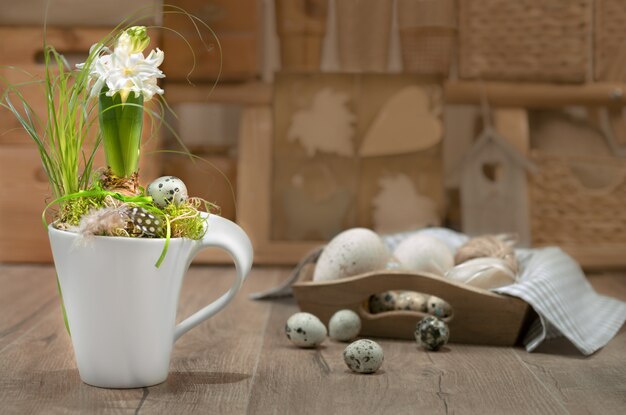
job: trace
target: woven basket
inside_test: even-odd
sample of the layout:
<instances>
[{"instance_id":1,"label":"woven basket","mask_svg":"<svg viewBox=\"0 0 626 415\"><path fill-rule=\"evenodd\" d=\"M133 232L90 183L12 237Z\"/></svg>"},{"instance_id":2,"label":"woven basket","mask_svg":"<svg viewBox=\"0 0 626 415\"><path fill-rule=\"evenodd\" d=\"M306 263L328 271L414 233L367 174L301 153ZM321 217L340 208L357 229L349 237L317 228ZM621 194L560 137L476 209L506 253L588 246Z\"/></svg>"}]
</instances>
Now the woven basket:
<instances>
[{"instance_id":1,"label":"woven basket","mask_svg":"<svg viewBox=\"0 0 626 415\"><path fill-rule=\"evenodd\" d=\"M400 37L404 72L411 73L425 74L448 75L452 58L456 36L456 30L452 28L434 27L424 27L422 28L414 28L400 29Z\"/></svg>"},{"instance_id":2,"label":"woven basket","mask_svg":"<svg viewBox=\"0 0 626 415\"><path fill-rule=\"evenodd\" d=\"M454 0L398 0L398 20L404 71L411 73L443 75L448 75L456 38L456 12Z\"/></svg>"},{"instance_id":3,"label":"woven basket","mask_svg":"<svg viewBox=\"0 0 626 415\"><path fill-rule=\"evenodd\" d=\"M595 0L595 21L594 28L595 32L594 41L594 63L595 79L603 81L618 81L622 82L626 81L626 1L622 0Z\"/></svg>"},{"instance_id":4,"label":"woven basket","mask_svg":"<svg viewBox=\"0 0 626 415\"><path fill-rule=\"evenodd\" d=\"M342 70L350 72L385 72L387 68L389 55L389 44L391 24L392 6L392 1L370 0L337 0L335 3L338 37L339 59Z\"/></svg>"},{"instance_id":5,"label":"woven basket","mask_svg":"<svg viewBox=\"0 0 626 415\"><path fill-rule=\"evenodd\" d=\"M539 167L539 173L529 178L530 216L533 245L558 245L581 248L592 247L597 244L626 245L626 161L614 158L598 157L581 157L564 159L556 156L550 156L534 151L531 156L532 160Z\"/></svg>"},{"instance_id":6,"label":"woven basket","mask_svg":"<svg viewBox=\"0 0 626 415\"><path fill-rule=\"evenodd\" d=\"M474 78L498 80L530 81L583 82L588 78L591 59L590 44L592 12L592 0L460 0L459 5L459 70L461 78Z\"/></svg>"},{"instance_id":7,"label":"woven basket","mask_svg":"<svg viewBox=\"0 0 626 415\"><path fill-rule=\"evenodd\" d=\"M323 39L326 32L327 8L327 0L276 0L276 19L277 31L280 41L282 69L298 71L318 71L320 67Z\"/></svg>"}]
</instances>

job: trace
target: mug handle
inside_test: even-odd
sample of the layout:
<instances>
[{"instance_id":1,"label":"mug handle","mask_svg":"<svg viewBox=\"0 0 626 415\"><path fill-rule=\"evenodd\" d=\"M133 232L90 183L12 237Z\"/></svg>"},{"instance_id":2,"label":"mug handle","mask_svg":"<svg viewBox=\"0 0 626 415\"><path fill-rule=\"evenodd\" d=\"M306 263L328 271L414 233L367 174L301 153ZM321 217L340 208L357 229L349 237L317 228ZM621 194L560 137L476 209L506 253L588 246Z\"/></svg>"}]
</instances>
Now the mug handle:
<instances>
[{"instance_id":1,"label":"mug handle","mask_svg":"<svg viewBox=\"0 0 626 415\"><path fill-rule=\"evenodd\" d=\"M207 223L208 229L205 235L196 249L192 254L191 259L199 250L209 247L215 247L223 249L227 251L233 259L236 267L236 277L234 282L229 291L224 294L212 303L206 306L181 322L175 328L174 343L184 334L202 322L211 317L221 310L232 300L239 290L252 267L253 251L250 240L244 231L236 224L219 216L210 214Z\"/></svg>"}]
</instances>

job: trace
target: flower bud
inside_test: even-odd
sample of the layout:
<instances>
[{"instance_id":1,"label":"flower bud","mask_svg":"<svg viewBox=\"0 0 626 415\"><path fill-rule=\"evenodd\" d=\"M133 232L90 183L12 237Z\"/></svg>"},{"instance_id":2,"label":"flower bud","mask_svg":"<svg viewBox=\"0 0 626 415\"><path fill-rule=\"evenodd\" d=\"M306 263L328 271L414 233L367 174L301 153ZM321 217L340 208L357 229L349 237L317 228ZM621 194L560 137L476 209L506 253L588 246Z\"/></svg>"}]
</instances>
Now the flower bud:
<instances>
[{"instance_id":1,"label":"flower bud","mask_svg":"<svg viewBox=\"0 0 626 415\"><path fill-rule=\"evenodd\" d=\"M143 52L150 42L150 38L147 33L147 30L145 26L134 26L125 30L118 38L116 48L123 48L130 54L139 53Z\"/></svg>"}]
</instances>

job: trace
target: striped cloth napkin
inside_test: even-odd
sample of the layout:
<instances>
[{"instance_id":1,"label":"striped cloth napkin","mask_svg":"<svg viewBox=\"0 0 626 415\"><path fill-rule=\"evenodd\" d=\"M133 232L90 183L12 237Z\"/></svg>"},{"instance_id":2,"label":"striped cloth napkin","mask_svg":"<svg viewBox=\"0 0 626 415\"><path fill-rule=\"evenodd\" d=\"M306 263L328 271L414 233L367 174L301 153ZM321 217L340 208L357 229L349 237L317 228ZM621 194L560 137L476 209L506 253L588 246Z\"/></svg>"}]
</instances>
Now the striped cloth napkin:
<instances>
[{"instance_id":1,"label":"striped cloth napkin","mask_svg":"<svg viewBox=\"0 0 626 415\"><path fill-rule=\"evenodd\" d=\"M544 340L564 336L570 341L585 355L590 355L607 344L615 335L626 320L626 302L597 294L589 283L577 262L557 247L539 249L517 249L516 254L520 264L520 275L516 284L492 290L495 292L520 298L532 306L539 317L531 326L523 341L528 352L535 350ZM416 232L431 234L444 242L454 251L467 240L468 236L443 228L428 228ZM415 232L406 232L382 237L391 251L404 239Z\"/></svg>"}]
</instances>

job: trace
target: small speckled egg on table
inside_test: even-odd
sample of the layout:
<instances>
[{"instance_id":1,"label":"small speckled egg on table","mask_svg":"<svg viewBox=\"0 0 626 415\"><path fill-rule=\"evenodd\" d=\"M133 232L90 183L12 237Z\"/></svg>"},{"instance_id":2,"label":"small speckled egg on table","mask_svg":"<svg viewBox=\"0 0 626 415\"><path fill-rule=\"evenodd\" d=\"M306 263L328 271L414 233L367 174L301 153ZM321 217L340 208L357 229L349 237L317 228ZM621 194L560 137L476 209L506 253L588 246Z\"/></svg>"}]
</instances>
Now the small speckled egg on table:
<instances>
[{"instance_id":1,"label":"small speckled egg on table","mask_svg":"<svg viewBox=\"0 0 626 415\"><path fill-rule=\"evenodd\" d=\"M288 339L298 347L307 348L315 347L320 344L325 340L327 333L326 327L324 325L315 315L304 312L300 312L291 316L287 321L285 328L285 332Z\"/></svg>"},{"instance_id":2,"label":"small speckled egg on table","mask_svg":"<svg viewBox=\"0 0 626 415\"><path fill-rule=\"evenodd\" d=\"M384 358L383 350L380 345L373 341L368 339L362 339L354 342L347 346L343 353L344 361L351 371L366 374L376 372L382 365Z\"/></svg>"},{"instance_id":3,"label":"small speckled egg on table","mask_svg":"<svg viewBox=\"0 0 626 415\"><path fill-rule=\"evenodd\" d=\"M331 338L340 341L351 341L359 335L361 328L361 321L359 315L355 312L348 309L344 309L336 312L331 318L329 322L329 334Z\"/></svg>"},{"instance_id":4,"label":"small speckled egg on table","mask_svg":"<svg viewBox=\"0 0 626 415\"><path fill-rule=\"evenodd\" d=\"M160 208L165 208L168 204L172 203L176 205L182 204L184 202L188 199L188 194L186 186L182 180L173 176L162 176L151 182L146 189L147 195L152 197L154 204Z\"/></svg>"},{"instance_id":5,"label":"small speckled egg on table","mask_svg":"<svg viewBox=\"0 0 626 415\"><path fill-rule=\"evenodd\" d=\"M418 344L431 351L437 351L447 343L449 339L449 329L446 323L433 316L424 317L419 323L418 321L414 335Z\"/></svg>"}]
</instances>

